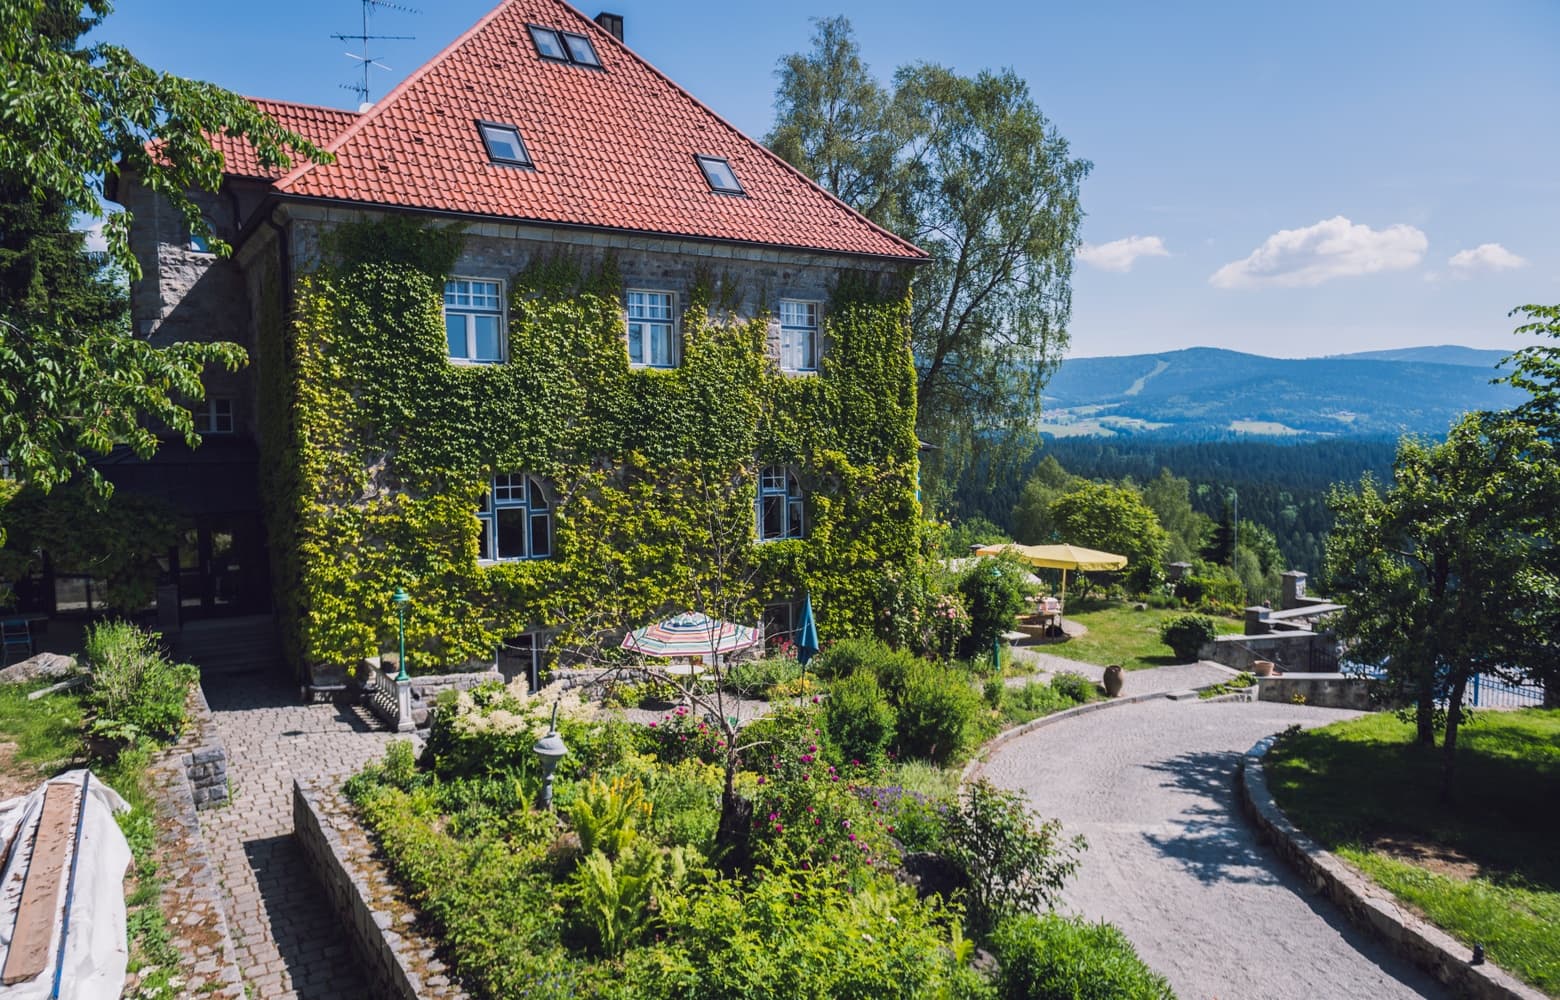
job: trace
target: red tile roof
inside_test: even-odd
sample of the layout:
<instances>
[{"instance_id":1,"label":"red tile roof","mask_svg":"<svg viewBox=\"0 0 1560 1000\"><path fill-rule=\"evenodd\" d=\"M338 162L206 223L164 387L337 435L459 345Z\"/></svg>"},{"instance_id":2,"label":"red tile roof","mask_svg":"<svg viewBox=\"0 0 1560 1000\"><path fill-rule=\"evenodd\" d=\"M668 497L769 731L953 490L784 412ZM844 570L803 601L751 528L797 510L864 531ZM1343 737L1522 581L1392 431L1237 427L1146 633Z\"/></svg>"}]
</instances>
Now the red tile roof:
<instances>
[{"instance_id":1,"label":"red tile roof","mask_svg":"<svg viewBox=\"0 0 1560 1000\"><path fill-rule=\"evenodd\" d=\"M248 98L262 111L268 114L284 127L303 136L318 145L324 145L344 131L358 117L357 113L338 109L259 98ZM244 139L223 134L210 136L213 147L223 153L225 160L225 173L231 176L276 180L288 172L284 169L265 167L261 165L253 147Z\"/></svg>"},{"instance_id":2,"label":"red tile roof","mask_svg":"<svg viewBox=\"0 0 1560 1000\"><path fill-rule=\"evenodd\" d=\"M300 164L275 184L287 194L509 219L586 226L909 259L925 258L923 251L865 219L693 98L580 12L560 0L506 0L362 115L274 102L256 102L311 139L319 128L340 129L327 147L337 156L332 165ZM528 32L529 23L587 35L604 66L599 70L540 59ZM536 169L491 164L477 129L477 120L517 126ZM728 159L746 194L742 197L712 192L695 159L696 153ZM230 172L236 172L242 158L230 153Z\"/></svg>"}]
</instances>

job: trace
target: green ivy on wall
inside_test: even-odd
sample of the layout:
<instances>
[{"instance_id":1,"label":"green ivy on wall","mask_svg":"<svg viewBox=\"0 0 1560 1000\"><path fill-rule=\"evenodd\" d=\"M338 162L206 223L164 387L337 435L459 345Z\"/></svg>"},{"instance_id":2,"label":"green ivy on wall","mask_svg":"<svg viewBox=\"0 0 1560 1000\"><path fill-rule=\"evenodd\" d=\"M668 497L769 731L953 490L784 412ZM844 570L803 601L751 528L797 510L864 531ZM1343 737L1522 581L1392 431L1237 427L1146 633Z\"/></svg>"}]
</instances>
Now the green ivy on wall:
<instances>
[{"instance_id":1,"label":"green ivy on wall","mask_svg":"<svg viewBox=\"0 0 1560 1000\"><path fill-rule=\"evenodd\" d=\"M536 628L558 629L561 648L613 627L636 626L684 608L706 607L755 621L761 604L811 591L823 633L833 638L870 633L880 577L920 559L920 510L915 498L914 376L908 346L909 299L902 288L881 291L863 278L842 280L825 314L828 351L819 377L783 376L765 352L765 319L737 320L715 281L701 281L682 317L683 356L675 370L630 369L624 344L621 282L611 259L589 269L563 256L537 264L510 280L506 364L463 367L447 361L441 290L461 251L458 231L393 220L345 225L327 239L324 265L298 280L290 325L276 304L261 315L262 461L280 612L297 662L351 664L391 645L395 629L388 594L404 586L413 599L407 638L414 669L429 670L492 657L501 638ZM555 504L553 558L479 565L477 508L494 472L530 472L549 482ZM770 463L793 466L807 492L807 538L758 544L755 523L757 469ZM275 267L262 280L275 289Z\"/></svg>"}]
</instances>

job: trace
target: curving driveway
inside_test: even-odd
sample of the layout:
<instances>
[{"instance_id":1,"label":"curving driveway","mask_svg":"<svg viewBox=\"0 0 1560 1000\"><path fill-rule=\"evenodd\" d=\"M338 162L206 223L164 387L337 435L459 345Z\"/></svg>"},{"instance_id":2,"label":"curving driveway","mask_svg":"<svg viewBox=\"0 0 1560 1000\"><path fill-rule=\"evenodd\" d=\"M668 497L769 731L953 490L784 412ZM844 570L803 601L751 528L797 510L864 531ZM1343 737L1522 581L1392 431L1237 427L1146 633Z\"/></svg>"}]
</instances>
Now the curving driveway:
<instances>
[{"instance_id":1,"label":"curving driveway","mask_svg":"<svg viewBox=\"0 0 1560 1000\"><path fill-rule=\"evenodd\" d=\"M1067 833L1083 833L1090 844L1061 908L1120 925L1146 961L1169 978L1181 1000L1316 1000L1447 996L1444 988L1356 931L1327 900L1314 897L1270 850L1258 843L1234 801L1233 774L1240 755L1258 740L1296 722L1309 727L1356 714L1283 704L1152 700L1067 719L998 747L982 773L996 784L1023 791L1043 816L1060 818Z\"/></svg>"}]
</instances>

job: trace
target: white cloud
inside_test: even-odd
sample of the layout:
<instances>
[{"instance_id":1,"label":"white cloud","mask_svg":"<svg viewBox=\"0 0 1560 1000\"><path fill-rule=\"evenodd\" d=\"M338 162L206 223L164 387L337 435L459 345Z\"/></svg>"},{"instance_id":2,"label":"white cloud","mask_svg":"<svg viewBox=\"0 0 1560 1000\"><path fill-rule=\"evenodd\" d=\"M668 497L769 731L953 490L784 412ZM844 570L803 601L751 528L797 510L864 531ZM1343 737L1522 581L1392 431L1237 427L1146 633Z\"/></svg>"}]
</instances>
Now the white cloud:
<instances>
[{"instance_id":1,"label":"white cloud","mask_svg":"<svg viewBox=\"0 0 1560 1000\"><path fill-rule=\"evenodd\" d=\"M1528 263L1526 259L1508 250L1497 243L1485 243L1475 248L1462 250L1450 257L1447 264L1457 272L1465 275L1480 271L1495 271L1521 268Z\"/></svg>"},{"instance_id":2,"label":"white cloud","mask_svg":"<svg viewBox=\"0 0 1560 1000\"><path fill-rule=\"evenodd\" d=\"M88 252L104 252L107 248L106 240L103 233L105 218L96 218L82 214L77 214L74 219L72 228L85 233L86 237L84 249Z\"/></svg>"},{"instance_id":3,"label":"white cloud","mask_svg":"<svg viewBox=\"0 0 1560 1000\"><path fill-rule=\"evenodd\" d=\"M1244 259L1228 263L1210 276L1209 283L1218 288L1245 288L1271 286L1292 287L1314 286L1336 278L1412 268L1422 259L1429 242L1423 231L1403 223L1376 230L1338 215L1308 227L1276 232Z\"/></svg>"},{"instance_id":4,"label":"white cloud","mask_svg":"<svg viewBox=\"0 0 1560 1000\"><path fill-rule=\"evenodd\" d=\"M1159 236L1132 236L1098 245L1084 244L1077 253L1078 259L1099 269L1116 272L1129 272L1137 258L1155 256L1170 256Z\"/></svg>"}]
</instances>

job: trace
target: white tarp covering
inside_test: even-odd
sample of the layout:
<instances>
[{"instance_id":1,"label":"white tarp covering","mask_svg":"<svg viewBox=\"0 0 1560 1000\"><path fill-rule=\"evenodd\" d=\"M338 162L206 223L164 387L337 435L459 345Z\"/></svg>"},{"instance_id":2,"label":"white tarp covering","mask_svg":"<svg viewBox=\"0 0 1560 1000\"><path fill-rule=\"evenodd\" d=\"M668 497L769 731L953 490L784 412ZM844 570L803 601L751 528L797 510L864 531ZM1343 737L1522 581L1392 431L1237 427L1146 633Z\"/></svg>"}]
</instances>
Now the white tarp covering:
<instances>
[{"instance_id":1,"label":"white tarp covering","mask_svg":"<svg viewBox=\"0 0 1560 1000\"><path fill-rule=\"evenodd\" d=\"M123 880L132 856L113 814L129 809L128 803L93 774L88 779L65 948L59 996L63 1000L118 1000L124 985L128 960ZM8 955L15 930L25 874L32 857L33 835L40 820L45 789L51 784L81 785L90 772L75 769L55 777L27 795L0 802L0 845L17 839L0 879L0 967ZM67 894L72 892L68 865L56 901L54 929L45 970L30 981L0 988L2 1000L49 1000L53 990Z\"/></svg>"}]
</instances>

